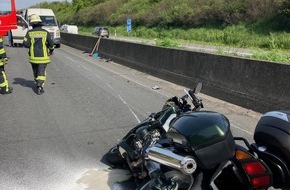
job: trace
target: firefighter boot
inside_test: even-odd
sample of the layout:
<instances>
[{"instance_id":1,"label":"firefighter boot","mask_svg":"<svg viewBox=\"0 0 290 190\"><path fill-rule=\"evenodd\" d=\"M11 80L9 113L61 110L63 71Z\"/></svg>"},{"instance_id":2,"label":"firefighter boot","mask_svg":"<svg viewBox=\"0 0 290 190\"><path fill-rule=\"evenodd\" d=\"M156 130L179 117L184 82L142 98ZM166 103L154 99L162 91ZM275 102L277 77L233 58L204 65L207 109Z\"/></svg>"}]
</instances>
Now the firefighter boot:
<instances>
[{"instance_id":1,"label":"firefighter boot","mask_svg":"<svg viewBox=\"0 0 290 190\"><path fill-rule=\"evenodd\" d=\"M1 87L0 89L0 93L3 94L3 95L12 93L13 89L12 87Z\"/></svg>"},{"instance_id":2,"label":"firefighter boot","mask_svg":"<svg viewBox=\"0 0 290 190\"><path fill-rule=\"evenodd\" d=\"M43 87L38 87L37 92L38 95L40 95L44 93L44 91Z\"/></svg>"}]
</instances>

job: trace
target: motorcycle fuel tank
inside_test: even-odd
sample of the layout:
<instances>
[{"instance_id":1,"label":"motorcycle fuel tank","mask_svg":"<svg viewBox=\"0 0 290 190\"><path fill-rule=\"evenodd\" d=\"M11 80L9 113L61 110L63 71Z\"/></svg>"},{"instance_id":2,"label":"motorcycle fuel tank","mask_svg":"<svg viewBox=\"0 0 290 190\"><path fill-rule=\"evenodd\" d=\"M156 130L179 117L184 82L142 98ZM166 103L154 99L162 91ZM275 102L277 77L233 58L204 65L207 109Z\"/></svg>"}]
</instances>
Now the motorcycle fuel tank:
<instances>
[{"instance_id":1,"label":"motorcycle fuel tank","mask_svg":"<svg viewBox=\"0 0 290 190\"><path fill-rule=\"evenodd\" d=\"M178 117L171 125L169 130L167 134L169 138L175 143L179 144L187 148L191 149L197 157L198 165L205 169L210 169L216 166L220 163L229 159L232 158L235 153L235 144L230 128L230 124L228 119L223 115L216 112L201 111L197 112L189 112Z\"/></svg>"}]
</instances>

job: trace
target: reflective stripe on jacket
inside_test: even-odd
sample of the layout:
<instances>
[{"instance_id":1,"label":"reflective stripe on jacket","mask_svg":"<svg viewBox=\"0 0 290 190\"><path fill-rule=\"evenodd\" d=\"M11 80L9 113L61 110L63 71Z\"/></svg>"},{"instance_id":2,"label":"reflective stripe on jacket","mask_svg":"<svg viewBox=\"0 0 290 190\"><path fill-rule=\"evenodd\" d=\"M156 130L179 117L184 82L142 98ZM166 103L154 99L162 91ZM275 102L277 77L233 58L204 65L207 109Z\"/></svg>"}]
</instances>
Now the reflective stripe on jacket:
<instances>
[{"instance_id":1,"label":"reflective stripe on jacket","mask_svg":"<svg viewBox=\"0 0 290 190\"><path fill-rule=\"evenodd\" d=\"M30 63L39 64L46 64L50 63L50 59L48 53L48 49L52 50L54 49L54 45L49 33L49 32L39 26L29 30L24 38L23 45L28 48L29 48L29 61Z\"/></svg>"},{"instance_id":2,"label":"reflective stripe on jacket","mask_svg":"<svg viewBox=\"0 0 290 190\"><path fill-rule=\"evenodd\" d=\"M3 66L5 61L8 61L6 60L7 58L6 53L4 47L3 40L1 36L0 39L0 66Z\"/></svg>"}]
</instances>

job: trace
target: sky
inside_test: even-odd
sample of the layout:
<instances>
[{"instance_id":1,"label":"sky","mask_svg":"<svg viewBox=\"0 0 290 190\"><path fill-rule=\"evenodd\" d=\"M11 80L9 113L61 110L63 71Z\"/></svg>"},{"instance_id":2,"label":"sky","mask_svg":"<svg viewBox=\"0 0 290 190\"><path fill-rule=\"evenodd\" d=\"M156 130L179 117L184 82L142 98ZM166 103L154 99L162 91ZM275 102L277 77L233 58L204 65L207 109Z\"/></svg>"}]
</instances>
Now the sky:
<instances>
[{"instance_id":1,"label":"sky","mask_svg":"<svg viewBox=\"0 0 290 190\"><path fill-rule=\"evenodd\" d=\"M39 3L46 2L63 1L65 0L15 0L16 5L16 9L18 10L30 7L31 6L35 5ZM10 11L11 9L11 0L0 0L0 11ZM68 0L66 1L70 2L73 0Z\"/></svg>"},{"instance_id":2,"label":"sky","mask_svg":"<svg viewBox=\"0 0 290 190\"><path fill-rule=\"evenodd\" d=\"M59 1L63 1L61 0L15 0L17 10L19 9L23 9L33 5L35 5L42 2L48 2ZM68 0L68 2L71 2L71 0Z\"/></svg>"}]
</instances>

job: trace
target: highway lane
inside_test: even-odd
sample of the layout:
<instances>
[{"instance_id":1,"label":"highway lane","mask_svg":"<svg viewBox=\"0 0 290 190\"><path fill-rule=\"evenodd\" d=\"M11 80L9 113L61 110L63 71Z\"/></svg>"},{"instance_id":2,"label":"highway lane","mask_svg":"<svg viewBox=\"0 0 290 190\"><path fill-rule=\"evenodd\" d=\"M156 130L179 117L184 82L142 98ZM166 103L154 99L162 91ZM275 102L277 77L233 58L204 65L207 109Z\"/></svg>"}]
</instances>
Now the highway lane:
<instances>
[{"instance_id":1,"label":"highway lane","mask_svg":"<svg viewBox=\"0 0 290 190\"><path fill-rule=\"evenodd\" d=\"M9 81L14 90L12 94L0 97L1 110L0 115L0 176L0 189L15 190L64 190L97 189L102 185L108 189L112 189L114 174L107 172L98 174L98 171L107 171L108 166L102 161L102 157L111 146L136 124L147 117L150 113L160 110L165 100L174 95L182 95L184 87L176 85L120 65L111 61L107 62L101 59L91 57L87 54L63 45L60 49L56 49L47 70L47 81L45 85L45 94L40 96L35 94L32 71L27 56L27 49L18 47L13 48L5 47L10 60L6 68ZM206 110L218 111L225 114L231 121L234 135L243 136L251 140L255 125L261 114L228 103L200 93L199 97L203 99ZM157 86L161 89L153 90L152 86ZM109 179L100 176L108 174Z\"/></svg>"}]
</instances>

